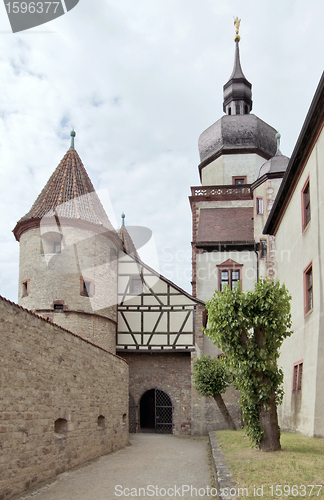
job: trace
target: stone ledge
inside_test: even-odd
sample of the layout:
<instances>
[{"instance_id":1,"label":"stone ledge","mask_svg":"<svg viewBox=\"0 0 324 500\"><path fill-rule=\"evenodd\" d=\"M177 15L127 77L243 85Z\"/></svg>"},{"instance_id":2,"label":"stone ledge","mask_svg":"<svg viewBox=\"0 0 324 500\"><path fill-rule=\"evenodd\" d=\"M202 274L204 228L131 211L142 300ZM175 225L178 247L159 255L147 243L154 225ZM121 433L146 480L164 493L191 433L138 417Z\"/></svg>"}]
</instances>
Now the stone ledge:
<instances>
[{"instance_id":1,"label":"stone ledge","mask_svg":"<svg viewBox=\"0 0 324 500\"><path fill-rule=\"evenodd\" d=\"M230 494L230 489L232 488L236 489L236 483L230 472L223 453L218 443L215 431L211 431L209 434L209 440L211 448L214 473L218 495L219 500L232 500L232 496Z\"/></svg>"}]
</instances>

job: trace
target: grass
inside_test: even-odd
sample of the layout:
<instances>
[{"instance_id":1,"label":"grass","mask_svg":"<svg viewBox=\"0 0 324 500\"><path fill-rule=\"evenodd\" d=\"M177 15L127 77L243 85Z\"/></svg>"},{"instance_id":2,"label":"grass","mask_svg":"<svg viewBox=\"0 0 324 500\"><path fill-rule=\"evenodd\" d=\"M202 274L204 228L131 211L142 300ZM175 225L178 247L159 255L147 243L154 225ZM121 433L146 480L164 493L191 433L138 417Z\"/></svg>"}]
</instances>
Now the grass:
<instances>
[{"instance_id":1,"label":"grass","mask_svg":"<svg viewBox=\"0 0 324 500\"><path fill-rule=\"evenodd\" d=\"M241 498L256 499L261 496L263 500L268 500L276 498L289 499L311 498L316 499L324 499L324 439L306 437L299 434L285 432L281 433L281 441L282 451L267 453L250 447L250 442L242 430L234 432L230 431L217 431L216 435L236 483L239 489L233 499ZM323 485L323 487L316 486L312 489L310 485ZM247 488L247 490L240 489Z\"/></svg>"}]
</instances>

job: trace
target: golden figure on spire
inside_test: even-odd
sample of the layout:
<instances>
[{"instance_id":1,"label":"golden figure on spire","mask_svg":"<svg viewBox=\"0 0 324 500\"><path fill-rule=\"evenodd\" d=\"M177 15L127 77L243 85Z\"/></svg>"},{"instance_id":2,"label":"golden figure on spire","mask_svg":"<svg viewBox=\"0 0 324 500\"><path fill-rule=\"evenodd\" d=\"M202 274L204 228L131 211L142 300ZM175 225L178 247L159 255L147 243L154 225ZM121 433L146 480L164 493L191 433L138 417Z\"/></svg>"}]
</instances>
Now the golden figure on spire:
<instances>
[{"instance_id":1,"label":"golden figure on spire","mask_svg":"<svg viewBox=\"0 0 324 500\"><path fill-rule=\"evenodd\" d=\"M239 31L241 19L237 19L239 18L237 16L234 20L234 23L236 34L234 38L235 43L236 41L239 42L240 40Z\"/></svg>"}]
</instances>

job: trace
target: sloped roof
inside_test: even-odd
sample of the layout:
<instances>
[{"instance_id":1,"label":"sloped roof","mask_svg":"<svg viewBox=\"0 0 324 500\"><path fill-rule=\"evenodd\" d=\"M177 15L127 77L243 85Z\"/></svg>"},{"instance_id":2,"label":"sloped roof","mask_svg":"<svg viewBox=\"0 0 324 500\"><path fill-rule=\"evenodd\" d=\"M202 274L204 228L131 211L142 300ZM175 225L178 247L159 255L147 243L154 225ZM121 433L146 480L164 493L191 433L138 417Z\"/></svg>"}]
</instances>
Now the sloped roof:
<instances>
[{"instance_id":1,"label":"sloped roof","mask_svg":"<svg viewBox=\"0 0 324 500\"><path fill-rule=\"evenodd\" d=\"M140 260L140 258L133 241L129 233L124 225L120 228L120 229L118 233L121 239L124 251L130 255L134 256L135 257Z\"/></svg>"},{"instance_id":2,"label":"sloped roof","mask_svg":"<svg viewBox=\"0 0 324 500\"><path fill-rule=\"evenodd\" d=\"M300 133L288 165L286 171L270 213L264 228L263 234L267 234L276 235L276 233L303 171L320 133L324 125L324 72L323 72Z\"/></svg>"},{"instance_id":3,"label":"sloped roof","mask_svg":"<svg viewBox=\"0 0 324 500\"><path fill-rule=\"evenodd\" d=\"M115 232L102 205L91 181L76 150L72 146L67 152L50 178L27 214L22 217L18 222L14 230L15 237L19 236L19 230L22 225L29 221L36 221L46 217L52 217L56 215L61 218L81 220L98 225L110 231Z\"/></svg>"},{"instance_id":4,"label":"sloped roof","mask_svg":"<svg viewBox=\"0 0 324 500\"><path fill-rule=\"evenodd\" d=\"M289 162L289 158L283 155L279 149L278 149L275 155L261 166L258 176L260 179L263 175L268 174L284 173L286 170Z\"/></svg>"}]
</instances>

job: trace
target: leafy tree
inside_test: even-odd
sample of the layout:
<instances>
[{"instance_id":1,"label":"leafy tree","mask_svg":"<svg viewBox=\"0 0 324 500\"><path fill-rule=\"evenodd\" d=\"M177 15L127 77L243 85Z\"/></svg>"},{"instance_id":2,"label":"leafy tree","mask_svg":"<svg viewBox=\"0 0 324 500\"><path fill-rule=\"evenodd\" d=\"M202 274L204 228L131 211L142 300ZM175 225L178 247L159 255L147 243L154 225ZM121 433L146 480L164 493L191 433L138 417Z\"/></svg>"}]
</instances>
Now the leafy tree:
<instances>
[{"instance_id":1,"label":"leafy tree","mask_svg":"<svg viewBox=\"0 0 324 500\"><path fill-rule=\"evenodd\" d=\"M282 402L283 392L282 384L283 380L283 371L277 367L277 360L279 356L279 349L284 339L291 335L290 295L284 286L277 281L262 279L255 285L255 289L244 293L239 286L232 291L228 287L224 287L223 293L216 292L207 305L209 324L205 334L226 354L226 363L234 375L236 384L241 392L242 417L246 427L246 432L256 446L265 451L272 451L280 449L280 430L278 425L277 406Z\"/></svg>"},{"instance_id":2,"label":"leafy tree","mask_svg":"<svg viewBox=\"0 0 324 500\"><path fill-rule=\"evenodd\" d=\"M236 430L235 424L227 409L222 397L221 394L225 392L228 387L231 380L230 375L222 359L220 358L211 358L208 354L194 360L193 367L193 372L194 386L196 390L200 395L214 398L219 408L224 419L227 423L229 429Z\"/></svg>"}]
</instances>

